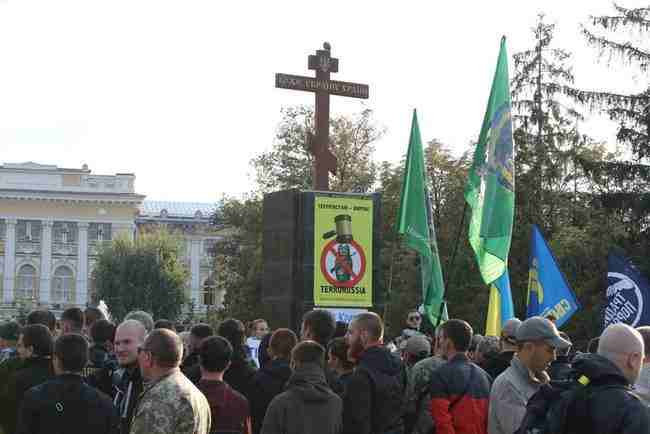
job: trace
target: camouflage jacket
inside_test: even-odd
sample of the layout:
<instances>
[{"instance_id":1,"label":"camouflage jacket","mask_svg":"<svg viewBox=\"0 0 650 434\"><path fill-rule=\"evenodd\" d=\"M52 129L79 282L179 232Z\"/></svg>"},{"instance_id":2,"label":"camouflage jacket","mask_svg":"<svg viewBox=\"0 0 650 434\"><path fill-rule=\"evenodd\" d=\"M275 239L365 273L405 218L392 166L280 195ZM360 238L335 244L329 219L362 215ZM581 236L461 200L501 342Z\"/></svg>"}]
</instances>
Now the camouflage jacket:
<instances>
[{"instance_id":1,"label":"camouflage jacket","mask_svg":"<svg viewBox=\"0 0 650 434\"><path fill-rule=\"evenodd\" d=\"M208 434L211 426L211 412L209 404L205 396L177 369L165 376L147 385L138 404L130 429L130 434Z\"/></svg>"},{"instance_id":2,"label":"camouflage jacket","mask_svg":"<svg viewBox=\"0 0 650 434\"><path fill-rule=\"evenodd\" d=\"M445 361L438 357L433 356L420 361L413 366L410 372L406 396L407 414L410 414L416 420L413 428L413 434L422 434L431 432L433 425L432 419L428 409L427 403L429 402L429 390L433 371L443 365Z\"/></svg>"}]
</instances>

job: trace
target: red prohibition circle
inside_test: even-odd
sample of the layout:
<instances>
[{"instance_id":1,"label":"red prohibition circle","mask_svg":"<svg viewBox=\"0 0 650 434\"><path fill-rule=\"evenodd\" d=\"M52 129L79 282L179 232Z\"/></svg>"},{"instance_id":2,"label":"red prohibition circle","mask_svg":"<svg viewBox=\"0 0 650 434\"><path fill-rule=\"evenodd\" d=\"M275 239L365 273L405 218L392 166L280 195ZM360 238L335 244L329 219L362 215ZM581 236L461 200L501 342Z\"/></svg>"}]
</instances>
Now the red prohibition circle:
<instances>
[{"instance_id":1,"label":"red prohibition circle","mask_svg":"<svg viewBox=\"0 0 650 434\"><path fill-rule=\"evenodd\" d=\"M361 281L365 274L366 264L366 256L361 246L357 242L353 240L348 243L358 252L361 266L358 274L356 274L349 282L340 282L332 277L327 270L326 259L329 253L335 254L334 246L338 244L335 239L329 242L325 245L321 254L320 266L322 274L329 283L338 287L352 287Z\"/></svg>"}]
</instances>

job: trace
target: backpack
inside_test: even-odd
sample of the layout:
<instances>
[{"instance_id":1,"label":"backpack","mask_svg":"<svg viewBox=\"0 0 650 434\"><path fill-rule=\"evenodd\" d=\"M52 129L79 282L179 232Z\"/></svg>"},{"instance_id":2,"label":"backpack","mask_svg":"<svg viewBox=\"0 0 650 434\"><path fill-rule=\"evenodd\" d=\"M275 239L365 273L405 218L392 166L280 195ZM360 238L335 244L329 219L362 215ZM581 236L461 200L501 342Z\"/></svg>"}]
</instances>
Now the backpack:
<instances>
[{"instance_id":1,"label":"backpack","mask_svg":"<svg viewBox=\"0 0 650 434\"><path fill-rule=\"evenodd\" d=\"M549 384L543 385L528 401L525 415L519 428L514 434L576 434L581 433L590 434L594 432L593 422L590 410L590 401L592 396L607 389L614 389L629 390L620 384L600 385L591 385L587 378L583 376L575 380L553 381Z\"/></svg>"}]
</instances>

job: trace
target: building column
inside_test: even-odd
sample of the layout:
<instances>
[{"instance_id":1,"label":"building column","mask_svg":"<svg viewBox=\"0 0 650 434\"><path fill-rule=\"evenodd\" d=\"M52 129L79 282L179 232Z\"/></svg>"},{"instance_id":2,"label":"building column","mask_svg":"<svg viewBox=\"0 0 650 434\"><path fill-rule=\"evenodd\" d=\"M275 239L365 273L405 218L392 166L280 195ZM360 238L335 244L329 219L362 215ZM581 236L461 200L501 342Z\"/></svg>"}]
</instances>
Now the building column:
<instances>
[{"instance_id":1,"label":"building column","mask_svg":"<svg viewBox=\"0 0 650 434\"><path fill-rule=\"evenodd\" d=\"M4 303L10 303L14 300L15 268L16 236L16 229L17 219L6 219L6 226L5 256L4 265Z\"/></svg>"},{"instance_id":2,"label":"building column","mask_svg":"<svg viewBox=\"0 0 650 434\"><path fill-rule=\"evenodd\" d=\"M78 264L77 271L76 294L76 303L80 306L85 306L87 302L88 278L88 229L89 223L82 222L78 224L79 231L78 244Z\"/></svg>"},{"instance_id":3,"label":"building column","mask_svg":"<svg viewBox=\"0 0 650 434\"><path fill-rule=\"evenodd\" d=\"M38 298L38 302L48 307L49 307L51 295L51 274L52 252L52 234L53 220L44 220L42 223L41 250L41 261L40 268L41 272Z\"/></svg>"},{"instance_id":4,"label":"building column","mask_svg":"<svg viewBox=\"0 0 650 434\"><path fill-rule=\"evenodd\" d=\"M200 239L192 239L191 242L190 261L191 279L191 298L194 302L196 308L201 305L200 300L200 292L201 288L200 275L200 263L201 241Z\"/></svg>"}]
</instances>

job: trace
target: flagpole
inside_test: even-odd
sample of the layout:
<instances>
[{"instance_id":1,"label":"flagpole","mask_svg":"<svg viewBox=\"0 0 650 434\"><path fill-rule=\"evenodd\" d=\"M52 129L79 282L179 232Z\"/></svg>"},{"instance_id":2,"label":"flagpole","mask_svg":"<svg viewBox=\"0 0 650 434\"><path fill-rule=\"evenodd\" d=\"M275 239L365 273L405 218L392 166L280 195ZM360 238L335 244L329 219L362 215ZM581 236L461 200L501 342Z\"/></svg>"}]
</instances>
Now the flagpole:
<instances>
[{"instance_id":1,"label":"flagpole","mask_svg":"<svg viewBox=\"0 0 650 434\"><path fill-rule=\"evenodd\" d=\"M392 246L391 251L389 273L387 296L384 305L384 309L383 316L385 322L388 318L388 310L390 302L392 291L393 271L394 267L394 259L396 248L400 241L399 237L399 233L396 233L395 239Z\"/></svg>"},{"instance_id":2,"label":"flagpole","mask_svg":"<svg viewBox=\"0 0 650 434\"><path fill-rule=\"evenodd\" d=\"M467 201L464 200L464 205L461 217L460 224L459 224L453 251L447 268L450 272L449 284L444 286L442 296L442 301L440 305L439 313L437 323L435 327L437 328L441 323L444 306L446 304L445 297L448 287L452 286L451 283L455 283L456 277L456 271L454 268L455 261L464 224L467 207L468 206Z\"/></svg>"}]
</instances>

